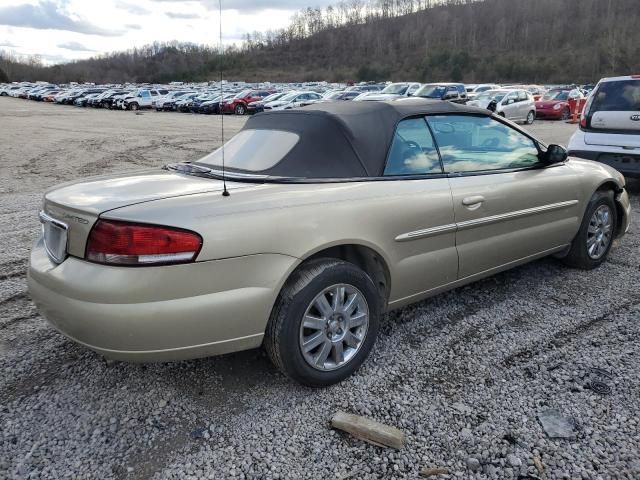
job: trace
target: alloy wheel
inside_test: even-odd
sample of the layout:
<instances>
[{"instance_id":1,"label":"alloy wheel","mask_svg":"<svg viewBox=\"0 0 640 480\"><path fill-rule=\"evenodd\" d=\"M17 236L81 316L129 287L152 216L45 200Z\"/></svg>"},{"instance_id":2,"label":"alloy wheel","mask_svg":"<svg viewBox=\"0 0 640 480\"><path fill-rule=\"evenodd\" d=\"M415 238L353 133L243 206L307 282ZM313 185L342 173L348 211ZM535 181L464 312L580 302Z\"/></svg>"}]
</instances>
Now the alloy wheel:
<instances>
[{"instance_id":1,"label":"alloy wheel","mask_svg":"<svg viewBox=\"0 0 640 480\"><path fill-rule=\"evenodd\" d=\"M590 258L594 260L600 259L605 253L612 239L612 213L609 205L600 205L595 211L591 217L587 231L587 252Z\"/></svg>"},{"instance_id":2,"label":"alloy wheel","mask_svg":"<svg viewBox=\"0 0 640 480\"><path fill-rule=\"evenodd\" d=\"M528 114L527 118L526 120L527 124L531 124L534 122L535 116L534 112L530 111Z\"/></svg>"},{"instance_id":3,"label":"alloy wheel","mask_svg":"<svg viewBox=\"0 0 640 480\"><path fill-rule=\"evenodd\" d=\"M342 367L353 359L364 343L369 324L369 309L365 296L354 286L347 284L337 284L324 289L311 301L306 310L300 326L299 345L305 361L313 368L323 371L335 370Z\"/></svg>"}]
</instances>

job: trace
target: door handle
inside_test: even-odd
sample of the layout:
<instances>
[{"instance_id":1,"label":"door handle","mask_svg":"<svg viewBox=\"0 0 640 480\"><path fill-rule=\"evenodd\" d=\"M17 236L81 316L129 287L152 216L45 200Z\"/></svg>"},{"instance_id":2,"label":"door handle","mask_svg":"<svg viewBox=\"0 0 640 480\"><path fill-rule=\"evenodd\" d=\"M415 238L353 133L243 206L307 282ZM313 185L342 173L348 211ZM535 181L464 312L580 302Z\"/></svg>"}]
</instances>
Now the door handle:
<instances>
[{"instance_id":1,"label":"door handle","mask_svg":"<svg viewBox=\"0 0 640 480\"><path fill-rule=\"evenodd\" d=\"M480 195L475 196L465 197L462 201L463 205L464 205L469 207L478 205L484 202L485 198Z\"/></svg>"}]
</instances>

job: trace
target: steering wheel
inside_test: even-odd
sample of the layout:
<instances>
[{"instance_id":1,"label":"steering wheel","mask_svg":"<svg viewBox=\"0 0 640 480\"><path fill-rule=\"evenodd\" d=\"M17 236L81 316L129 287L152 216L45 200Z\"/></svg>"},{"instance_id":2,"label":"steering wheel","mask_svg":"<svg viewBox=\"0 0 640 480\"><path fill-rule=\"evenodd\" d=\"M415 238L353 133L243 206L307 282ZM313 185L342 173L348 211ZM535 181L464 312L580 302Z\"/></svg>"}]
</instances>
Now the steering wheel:
<instances>
[{"instance_id":1,"label":"steering wheel","mask_svg":"<svg viewBox=\"0 0 640 480\"><path fill-rule=\"evenodd\" d=\"M495 137L491 138L489 138L484 141L481 145L483 147L497 147L499 144L499 139Z\"/></svg>"}]
</instances>

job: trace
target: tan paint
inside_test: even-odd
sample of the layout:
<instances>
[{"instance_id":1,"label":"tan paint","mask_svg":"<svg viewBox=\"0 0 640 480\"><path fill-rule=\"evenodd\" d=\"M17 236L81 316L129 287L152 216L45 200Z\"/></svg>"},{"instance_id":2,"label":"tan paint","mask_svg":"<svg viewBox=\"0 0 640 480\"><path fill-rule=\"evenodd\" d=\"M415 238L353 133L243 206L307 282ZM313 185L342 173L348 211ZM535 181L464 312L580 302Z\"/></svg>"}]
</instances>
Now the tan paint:
<instances>
[{"instance_id":1,"label":"tan paint","mask_svg":"<svg viewBox=\"0 0 640 480\"><path fill-rule=\"evenodd\" d=\"M224 353L258 346L277 295L291 272L307 257L333 245L352 244L364 245L378 252L387 265L392 282L388 308L396 308L563 249L574 238L588 202L595 190L607 181L623 187L622 175L604 165L572 158L568 163L539 170L471 176L414 180L303 184L252 184L228 182L232 196L221 196L221 182L163 171L87 180L47 192L44 208L49 215L64 217L70 226L69 253L75 256L56 266L47 256L41 242L34 246L29 271L29 289L35 301L54 326L75 340L112 357L130 360L168 360ZM97 217L186 228L200 233L205 241L195 264L135 268L99 266L81 260L90 228ZM622 226L629 225L629 201L625 192L617 197L626 214ZM72 216L87 218L87 223L69 221Z\"/></svg>"}]
</instances>

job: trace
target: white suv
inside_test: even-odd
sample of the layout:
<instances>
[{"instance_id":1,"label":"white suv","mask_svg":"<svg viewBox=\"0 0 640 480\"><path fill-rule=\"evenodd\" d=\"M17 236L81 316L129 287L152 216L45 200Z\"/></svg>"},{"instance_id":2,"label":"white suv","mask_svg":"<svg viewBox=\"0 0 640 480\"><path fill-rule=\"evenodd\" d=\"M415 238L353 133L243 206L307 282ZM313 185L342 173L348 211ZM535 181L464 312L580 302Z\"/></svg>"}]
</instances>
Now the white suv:
<instances>
[{"instance_id":1,"label":"white suv","mask_svg":"<svg viewBox=\"0 0 640 480\"><path fill-rule=\"evenodd\" d=\"M153 100L168 93L168 90L164 89L160 90L152 89L139 89L134 94L124 99L122 106L123 109L128 110L136 110L144 108L152 108L152 104Z\"/></svg>"},{"instance_id":2,"label":"white suv","mask_svg":"<svg viewBox=\"0 0 640 480\"><path fill-rule=\"evenodd\" d=\"M594 89L588 99L582 114L579 128L571 138L568 146L569 154L575 156L597 161L612 166L628 177L640 177L640 75L601 79Z\"/></svg>"}]
</instances>

